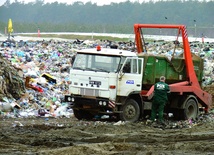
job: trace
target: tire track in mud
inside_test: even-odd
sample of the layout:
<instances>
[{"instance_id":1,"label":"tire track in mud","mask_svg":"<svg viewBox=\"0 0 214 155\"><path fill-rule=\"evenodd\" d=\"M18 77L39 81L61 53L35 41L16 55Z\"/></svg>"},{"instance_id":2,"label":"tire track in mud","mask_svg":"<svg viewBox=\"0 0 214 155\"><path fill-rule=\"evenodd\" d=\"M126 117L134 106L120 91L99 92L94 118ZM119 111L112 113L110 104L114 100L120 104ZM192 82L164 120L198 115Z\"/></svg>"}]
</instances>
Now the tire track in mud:
<instances>
[{"instance_id":1,"label":"tire track in mud","mask_svg":"<svg viewBox=\"0 0 214 155\"><path fill-rule=\"evenodd\" d=\"M129 155L138 154L145 154L149 153L158 154L158 152L165 152L165 154L185 154L185 152L191 152L191 154L206 153L214 152L214 139L213 122L190 128L176 129L168 129L156 128L149 126L147 126L143 123L126 124L118 126L112 124L115 123L103 122L94 122L70 120L54 120L44 121L43 119L35 121L32 125L32 120L28 120L20 121L23 126L12 126L12 121L9 120L4 122L0 122L0 154L21 154L29 152L33 154L60 154L60 151L72 153L78 152L78 154L97 154L101 155L116 154L125 154Z\"/></svg>"}]
</instances>

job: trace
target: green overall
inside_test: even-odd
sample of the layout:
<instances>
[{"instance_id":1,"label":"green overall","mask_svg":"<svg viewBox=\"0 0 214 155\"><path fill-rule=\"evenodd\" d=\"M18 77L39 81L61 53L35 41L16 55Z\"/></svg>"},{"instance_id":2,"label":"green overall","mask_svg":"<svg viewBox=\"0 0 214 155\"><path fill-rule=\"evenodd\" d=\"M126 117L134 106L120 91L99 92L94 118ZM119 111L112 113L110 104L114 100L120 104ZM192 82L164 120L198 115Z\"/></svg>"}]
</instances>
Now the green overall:
<instances>
[{"instance_id":1,"label":"green overall","mask_svg":"<svg viewBox=\"0 0 214 155\"><path fill-rule=\"evenodd\" d=\"M154 93L152 105L151 118L152 121L154 121L158 113L158 120L159 122L163 122L163 115L165 104L167 103L168 99L167 94L170 90L168 84L167 84L164 82L161 81L157 83L154 86Z\"/></svg>"}]
</instances>

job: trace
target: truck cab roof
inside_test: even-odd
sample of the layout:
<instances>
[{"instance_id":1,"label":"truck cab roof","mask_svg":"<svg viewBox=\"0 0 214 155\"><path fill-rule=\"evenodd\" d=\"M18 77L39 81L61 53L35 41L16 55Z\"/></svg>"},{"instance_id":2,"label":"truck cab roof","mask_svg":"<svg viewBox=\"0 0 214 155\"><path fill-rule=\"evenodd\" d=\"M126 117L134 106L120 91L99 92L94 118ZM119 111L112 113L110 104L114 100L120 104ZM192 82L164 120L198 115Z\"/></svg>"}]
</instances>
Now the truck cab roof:
<instances>
[{"instance_id":1,"label":"truck cab roof","mask_svg":"<svg viewBox=\"0 0 214 155\"><path fill-rule=\"evenodd\" d=\"M110 55L119 56L134 57L138 55L134 52L129 51L125 50L116 49L106 48L102 48L99 50L96 49L98 48L90 48L88 49L82 49L77 51L77 53L85 53L90 54L88 53L93 54L106 55Z\"/></svg>"}]
</instances>

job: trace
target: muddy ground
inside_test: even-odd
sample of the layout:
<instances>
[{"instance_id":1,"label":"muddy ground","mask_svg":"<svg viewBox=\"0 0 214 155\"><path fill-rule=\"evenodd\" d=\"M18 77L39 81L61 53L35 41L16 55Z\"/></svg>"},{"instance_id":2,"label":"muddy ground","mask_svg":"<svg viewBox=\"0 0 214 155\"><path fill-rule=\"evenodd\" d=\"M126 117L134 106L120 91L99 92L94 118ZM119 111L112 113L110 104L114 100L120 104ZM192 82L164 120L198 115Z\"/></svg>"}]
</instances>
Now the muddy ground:
<instances>
[{"instance_id":1,"label":"muddy ground","mask_svg":"<svg viewBox=\"0 0 214 155\"><path fill-rule=\"evenodd\" d=\"M10 155L21 155L25 154L30 155L47 155L45 154L57 155L122 155L182 155L203 154L210 155L214 153L214 120L213 122L214 112L200 116L200 119L196 122L178 121L168 120L169 125L164 127L154 124L146 124L145 119L135 123L116 122L108 120L80 121L73 117L69 118L46 118L42 117L30 118L0 118L0 154Z\"/></svg>"},{"instance_id":2,"label":"muddy ground","mask_svg":"<svg viewBox=\"0 0 214 155\"><path fill-rule=\"evenodd\" d=\"M78 120L74 117L66 118L67 117L59 118L36 117L26 118L0 118L0 155L79 155L194 155L209 155L214 154L214 107L212 106L208 114L202 113L197 120L176 121L171 117L167 119L166 126L162 126L155 124L150 124L146 123L146 119L143 119L135 123L127 123L119 121L104 119L89 121L82 121ZM208 87L204 89L214 96L214 87Z\"/></svg>"}]
</instances>

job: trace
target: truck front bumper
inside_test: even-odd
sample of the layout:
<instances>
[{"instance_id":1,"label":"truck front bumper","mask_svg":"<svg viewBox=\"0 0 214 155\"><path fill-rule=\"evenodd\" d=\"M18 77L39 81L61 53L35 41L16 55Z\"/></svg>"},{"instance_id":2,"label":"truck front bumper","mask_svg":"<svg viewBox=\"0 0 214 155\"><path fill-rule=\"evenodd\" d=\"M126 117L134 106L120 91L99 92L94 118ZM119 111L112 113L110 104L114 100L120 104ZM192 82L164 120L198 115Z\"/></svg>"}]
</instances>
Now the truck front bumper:
<instances>
[{"instance_id":1,"label":"truck front bumper","mask_svg":"<svg viewBox=\"0 0 214 155\"><path fill-rule=\"evenodd\" d=\"M92 98L83 96L73 95L65 95L65 102L72 102L75 109L76 108L82 108L86 107L95 108L114 108L115 106L115 102L105 98Z\"/></svg>"}]
</instances>

